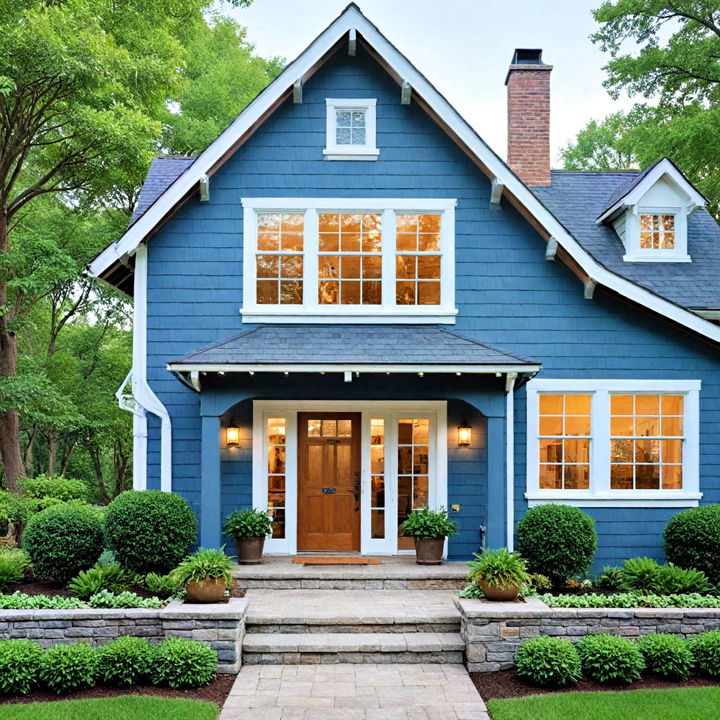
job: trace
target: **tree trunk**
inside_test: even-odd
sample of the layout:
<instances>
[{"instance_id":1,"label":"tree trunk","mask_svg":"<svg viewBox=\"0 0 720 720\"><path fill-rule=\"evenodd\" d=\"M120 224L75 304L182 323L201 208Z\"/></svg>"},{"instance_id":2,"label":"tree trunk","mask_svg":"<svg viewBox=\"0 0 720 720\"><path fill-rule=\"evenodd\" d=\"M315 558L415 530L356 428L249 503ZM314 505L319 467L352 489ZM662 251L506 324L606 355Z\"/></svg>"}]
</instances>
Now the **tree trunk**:
<instances>
[{"instance_id":1,"label":"tree trunk","mask_svg":"<svg viewBox=\"0 0 720 720\"><path fill-rule=\"evenodd\" d=\"M72 457L77 446L77 441L72 442L63 459L61 464L60 475L65 476L69 462Z\"/></svg>"},{"instance_id":2,"label":"tree trunk","mask_svg":"<svg viewBox=\"0 0 720 720\"><path fill-rule=\"evenodd\" d=\"M25 475L29 477L33 474L33 449L34 441L38 431L37 425L34 425L29 435L28 440L23 455L23 463Z\"/></svg>"},{"instance_id":3,"label":"tree trunk","mask_svg":"<svg viewBox=\"0 0 720 720\"><path fill-rule=\"evenodd\" d=\"M110 502L110 498L108 494L103 473L99 450L91 446L88 451L93 463L99 488L102 504L107 504Z\"/></svg>"},{"instance_id":4,"label":"tree trunk","mask_svg":"<svg viewBox=\"0 0 720 720\"><path fill-rule=\"evenodd\" d=\"M57 453L57 437L55 433L50 433L48 440L48 467L47 474L50 476L54 476L55 472Z\"/></svg>"},{"instance_id":5,"label":"tree trunk","mask_svg":"<svg viewBox=\"0 0 720 720\"><path fill-rule=\"evenodd\" d=\"M18 479L24 476L24 470L20 444L20 431L19 412L17 408L12 408L0 414L0 452L6 489L18 493ZM0 277L0 378L9 378L17 376L17 361L18 355L17 338L10 325L12 318L8 307L7 284L4 277ZM5 207L0 206L0 257L9 250L9 232L7 215Z\"/></svg>"}]
</instances>

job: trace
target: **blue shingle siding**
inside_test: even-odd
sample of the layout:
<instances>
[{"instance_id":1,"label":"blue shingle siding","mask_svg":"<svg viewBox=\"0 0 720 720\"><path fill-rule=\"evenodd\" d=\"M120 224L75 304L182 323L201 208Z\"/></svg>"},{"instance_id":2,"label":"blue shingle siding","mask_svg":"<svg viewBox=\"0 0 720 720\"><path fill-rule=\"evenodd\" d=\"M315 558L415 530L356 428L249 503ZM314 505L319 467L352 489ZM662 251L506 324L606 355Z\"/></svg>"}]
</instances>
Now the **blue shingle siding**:
<instances>
[{"instance_id":1,"label":"blue shingle siding","mask_svg":"<svg viewBox=\"0 0 720 720\"><path fill-rule=\"evenodd\" d=\"M244 331L239 312L242 295L242 196L401 197L456 197L456 301L459 312L454 332L543 363L541 378L701 378L701 483L705 502L720 502L720 365L715 347L598 288L592 301L583 300L582 285L563 264L544 261L545 243L511 207L504 203L499 211L489 208L489 182L443 132L415 105L399 104L399 88L359 50L356 59L340 53L305 84L303 104L285 103L213 178L210 202L189 201L149 242L148 331L149 377L152 386L173 417L174 487L198 507L200 494L200 399L165 370L165 363ZM478 381L467 376L427 382L406 386L413 397L458 399L449 409L449 502L460 502L463 533L451 543L452 556L467 558L478 545L478 525L488 523L487 450L483 445L468 451L454 446L453 430L465 408L459 401L470 397ZM377 162L325 161L325 97L377 97ZM632 554L660 555L662 526L673 510L592 509L601 536L598 564L616 562ZM244 448L235 456L222 455L222 513L250 501L250 451ZM515 404L515 511L519 518L525 510L525 391L519 390ZM290 378L286 381L298 397L335 397L326 384ZM398 387L366 382L341 391L363 396L397 397ZM159 474L159 427L150 421L149 480L157 486ZM283 383L262 385L257 379L256 397L272 397L283 391ZM498 402L502 402L502 382L491 378ZM489 452L504 453L504 448L489 448Z\"/></svg>"}]
</instances>

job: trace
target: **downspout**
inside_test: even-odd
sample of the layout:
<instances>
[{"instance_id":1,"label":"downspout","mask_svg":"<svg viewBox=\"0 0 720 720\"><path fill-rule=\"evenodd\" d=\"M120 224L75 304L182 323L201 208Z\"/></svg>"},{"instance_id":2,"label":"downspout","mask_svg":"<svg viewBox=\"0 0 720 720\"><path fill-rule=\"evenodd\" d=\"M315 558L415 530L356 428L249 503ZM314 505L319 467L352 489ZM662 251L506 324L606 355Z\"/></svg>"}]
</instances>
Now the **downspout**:
<instances>
[{"instance_id":1,"label":"downspout","mask_svg":"<svg viewBox=\"0 0 720 720\"><path fill-rule=\"evenodd\" d=\"M506 544L509 551L513 551L514 543L514 389L517 373L507 373L505 389L506 395Z\"/></svg>"},{"instance_id":2,"label":"downspout","mask_svg":"<svg viewBox=\"0 0 720 720\"><path fill-rule=\"evenodd\" d=\"M134 418L134 471L139 470L138 481L134 480L134 489L144 489L147 485L147 419L144 413L149 412L161 419L161 490L170 492L172 488L172 431L170 417L168 411L149 386L147 379L147 246L142 242L135 252L134 301L133 363L132 372L132 395L135 402L143 411L141 416L137 411Z\"/></svg>"}]
</instances>

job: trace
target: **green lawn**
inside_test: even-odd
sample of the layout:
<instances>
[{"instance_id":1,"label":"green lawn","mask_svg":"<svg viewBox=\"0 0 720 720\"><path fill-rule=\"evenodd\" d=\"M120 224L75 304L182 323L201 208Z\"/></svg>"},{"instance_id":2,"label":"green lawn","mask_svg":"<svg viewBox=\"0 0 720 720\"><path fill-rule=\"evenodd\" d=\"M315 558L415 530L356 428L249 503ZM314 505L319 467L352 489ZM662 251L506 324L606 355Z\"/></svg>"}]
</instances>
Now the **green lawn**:
<instances>
[{"instance_id":1,"label":"green lawn","mask_svg":"<svg viewBox=\"0 0 720 720\"><path fill-rule=\"evenodd\" d=\"M4 705L0 706L0 720L216 720L219 712L218 706L213 703L182 699L173 699L145 696L120 696L111 698Z\"/></svg>"},{"instance_id":2,"label":"green lawn","mask_svg":"<svg viewBox=\"0 0 720 720\"><path fill-rule=\"evenodd\" d=\"M720 715L720 687L704 687L666 690L642 690L623 692L575 692L536 696L507 700L490 700L487 704L493 720L557 720L562 717L574 720L716 720Z\"/></svg>"}]
</instances>

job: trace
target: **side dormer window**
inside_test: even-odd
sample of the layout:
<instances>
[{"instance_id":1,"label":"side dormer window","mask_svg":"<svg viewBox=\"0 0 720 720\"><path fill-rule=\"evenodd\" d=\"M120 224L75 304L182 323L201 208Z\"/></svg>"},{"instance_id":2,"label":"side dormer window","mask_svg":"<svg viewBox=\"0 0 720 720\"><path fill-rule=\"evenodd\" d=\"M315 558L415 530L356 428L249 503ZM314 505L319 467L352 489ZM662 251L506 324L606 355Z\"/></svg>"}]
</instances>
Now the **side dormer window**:
<instances>
[{"instance_id":1,"label":"side dormer window","mask_svg":"<svg viewBox=\"0 0 720 720\"><path fill-rule=\"evenodd\" d=\"M327 110L326 133L326 147L323 152L326 160L376 160L379 154L376 144L376 99L333 99L327 98L326 102Z\"/></svg>"},{"instance_id":2,"label":"side dormer window","mask_svg":"<svg viewBox=\"0 0 720 720\"><path fill-rule=\"evenodd\" d=\"M673 250L675 247L675 215L671 214L640 214L640 250Z\"/></svg>"}]
</instances>

